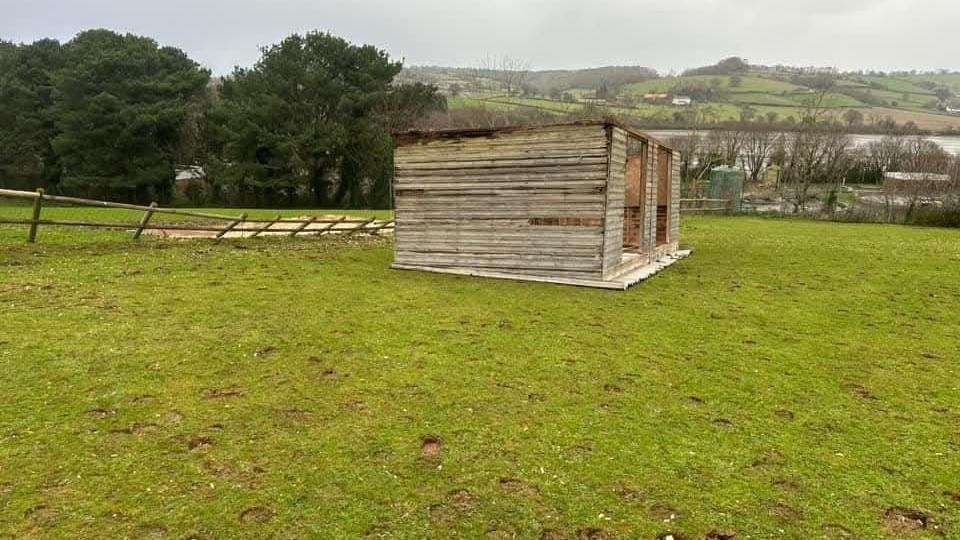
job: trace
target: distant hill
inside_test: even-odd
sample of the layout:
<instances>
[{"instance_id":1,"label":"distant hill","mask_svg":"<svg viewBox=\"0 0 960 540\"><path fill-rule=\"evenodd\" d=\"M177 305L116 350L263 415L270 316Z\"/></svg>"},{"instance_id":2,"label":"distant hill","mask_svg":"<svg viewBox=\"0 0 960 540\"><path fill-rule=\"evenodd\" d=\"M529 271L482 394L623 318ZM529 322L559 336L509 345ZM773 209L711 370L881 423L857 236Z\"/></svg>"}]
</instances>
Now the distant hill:
<instances>
[{"instance_id":1,"label":"distant hill","mask_svg":"<svg viewBox=\"0 0 960 540\"><path fill-rule=\"evenodd\" d=\"M866 131L895 122L901 126L911 123L921 130L944 132L960 132L960 104L960 72L919 73L840 72L829 68L802 68L786 66L753 66L738 58L729 58L712 65L688 70L679 76L660 76L654 69L638 66L611 66L578 70L512 71L418 66L405 68L400 77L402 81L418 81L434 84L447 94L451 109L483 107L496 110L533 109L550 114L563 115L601 108L608 114L630 117L658 125L685 125L695 119L699 122L751 121L788 123L799 121L815 99L818 106L836 118ZM691 97L692 105L673 105L673 97Z\"/></svg>"}]
</instances>

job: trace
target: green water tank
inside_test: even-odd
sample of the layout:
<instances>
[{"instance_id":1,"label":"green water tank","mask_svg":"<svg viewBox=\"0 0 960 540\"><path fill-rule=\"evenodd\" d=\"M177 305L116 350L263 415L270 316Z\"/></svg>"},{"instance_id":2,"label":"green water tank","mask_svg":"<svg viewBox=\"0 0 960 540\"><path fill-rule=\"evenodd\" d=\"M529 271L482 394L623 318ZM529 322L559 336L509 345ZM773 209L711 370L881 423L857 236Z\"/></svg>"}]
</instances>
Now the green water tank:
<instances>
[{"instance_id":1,"label":"green water tank","mask_svg":"<svg viewBox=\"0 0 960 540\"><path fill-rule=\"evenodd\" d=\"M724 166L712 168L709 177L709 198L714 199L723 199L730 200L731 204L731 209L735 211L740 211L742 207L743 186L745 178L745 173L741 170L734 167Z\"/></svg>"}]
</instances>

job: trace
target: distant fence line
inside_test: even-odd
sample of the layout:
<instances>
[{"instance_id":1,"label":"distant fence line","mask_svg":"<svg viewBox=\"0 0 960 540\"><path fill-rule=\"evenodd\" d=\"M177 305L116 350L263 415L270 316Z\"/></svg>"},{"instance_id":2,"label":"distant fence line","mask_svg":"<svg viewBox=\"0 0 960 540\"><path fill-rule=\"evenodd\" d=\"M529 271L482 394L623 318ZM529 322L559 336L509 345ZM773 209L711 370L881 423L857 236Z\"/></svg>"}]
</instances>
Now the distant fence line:
<instances>
[{"instance_id":1,"label":"distant fence line","mask_svg":"<svg viewBox=\"0 0 960 540\"><path fill-rule=\"evenodd\" d=\"M265 234L276 236L281 233L292 238L298 235L347 234L363 233L375 235L394 228L395 220L378 220L373 218L323 217L285 218L279 215L272 219L249 218L247 213L232 216L161 207L154 203L149 206L143 206L62 196L48 195L41 188L34 192L0 189L0 198L26 200L32 203L31 217L27 219L0 216L0 224L28 225L27 241L34 243L40 226L54 226L77 227L133 231L132 239L138 239L147 230L214 233L210 238L218 240L230 234L250 239ZM138 222L116 222L52 219L42 219L44 202L87 207L142 211L143 215ZM195 218L206 221L223 222L223 225L188 223L158 223L150 221L156 214Z\"/></svg>"},{"instance_id":2,"label":"distant fence line","mask_svg":"<svg viewBox=\"0 0 960 540\"><path fill-rule=\"evenodd\" d=\"M734 208L733 201L729 199L694 198L696 199L680 199L680 213L689 213L732 212Z\"/></svg>"}]
</instances>

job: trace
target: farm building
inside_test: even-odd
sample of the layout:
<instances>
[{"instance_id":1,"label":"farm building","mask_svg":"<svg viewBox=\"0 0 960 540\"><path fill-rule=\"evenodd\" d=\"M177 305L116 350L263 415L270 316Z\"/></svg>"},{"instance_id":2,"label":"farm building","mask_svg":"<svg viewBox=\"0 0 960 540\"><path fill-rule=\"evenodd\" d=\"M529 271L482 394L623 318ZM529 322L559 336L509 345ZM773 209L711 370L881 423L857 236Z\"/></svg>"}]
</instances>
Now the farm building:
<instances>
[{"instance_id":1,"label":"farm building","mask_svg":"<svg viewBox=\"0 0 960 540\"><path fill-rule=\"evenodd\" d=\"M943 174L923 173L891 172L886 172L884 175L884 190L889 194L929 194L940 193L950 188L951 184L951 176Z\"/></svg>"},{"instance_id":2,"label":"farm building","mask_svg":"<svg viewBox=\"0 0 960 540\"><path fill-rule=\"evenodd\" d=\"M396 207L395 268L621 289L625 289L690 253L679 248L679 160L674 150L649 136L609 120L534 127L516 127L403 133L396 135L395 176L394 192Z\"/></svg>"}]
</instances>

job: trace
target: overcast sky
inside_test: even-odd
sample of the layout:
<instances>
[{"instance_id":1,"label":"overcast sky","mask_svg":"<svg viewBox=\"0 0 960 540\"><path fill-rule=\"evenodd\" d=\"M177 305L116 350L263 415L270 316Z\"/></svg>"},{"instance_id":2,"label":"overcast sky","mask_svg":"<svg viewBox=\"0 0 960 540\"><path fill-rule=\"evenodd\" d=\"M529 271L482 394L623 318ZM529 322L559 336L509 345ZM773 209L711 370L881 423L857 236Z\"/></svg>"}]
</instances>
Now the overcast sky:
<instances>
[{"instance_id":1,"label":"overcast sky","mask_svg":"<svg viewBox=\"0 0 960 540\"><path fill-rule=\"evenodd\" d=\"M293 32L326 30L358 43L373 43L409 64L424 65L476 66L487 55L508 55L526 60L535 69L594 67L604 65L644 65L666 72L712 63L725 56L740 55L754 63L832 66L844 69L960 69L960 0L396 0L0 0L0 39L27 42L46 36L66 40L81 30L100 27L151 36L164 44L178 47L219 75L230 71L234 65L250 65L258 58L258 46L274 43Z\"/></svg>"}]
</instances>

